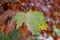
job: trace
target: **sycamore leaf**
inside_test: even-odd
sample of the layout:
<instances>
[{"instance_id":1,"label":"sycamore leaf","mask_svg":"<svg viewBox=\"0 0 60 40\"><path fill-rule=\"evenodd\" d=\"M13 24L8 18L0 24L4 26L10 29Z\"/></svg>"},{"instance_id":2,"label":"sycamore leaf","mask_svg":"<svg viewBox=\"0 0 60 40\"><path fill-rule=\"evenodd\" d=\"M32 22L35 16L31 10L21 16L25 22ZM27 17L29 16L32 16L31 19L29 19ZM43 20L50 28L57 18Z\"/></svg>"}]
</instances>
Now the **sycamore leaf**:
<instances>
[{"instance_id":1,"label":"sycamore leaf","mask_svg":"<svg viewBox=\"0 0 60 40\"><path fill-rule=\"evenodd\" d=\"M30 10L29 12L25 13L20 13L22 12L16 13L16 14L14 18L12 18L16 21L17 25L17 29L18 29L20 25L21 27L24 22L25 22L28 28L28 30L29 30L34 34L38 34L36 33L40 32L40 28L42 30L46 30L46 22L43 16L43 13L41 12L34 11ZM41 24L41 25L40 26L40 24Z\"/></svg>"},{"instance_id":2,"label":"sycamore leaf","mask_svg":"<svg viewBox=\"0 0 60 40\"><path fill-rule=\"evenodd\" d=\"M44 31L46 28L46 22L43 16L43 13L42 12L32 11L31 12L27 12L27 17L26 15L27 19L26 23L28 27L28 31L29 30L34 34L38 34L36 33L40 32L41 27ZM41 24L43 26L38 25Z\"/></svg>"},{"instance_id":3,"label":"sycamore leaf","mask_svg":"<svg viewBox=\"0 0 60 40\"><path fill-rule=\"evenodd\" d=\"M21 25L22 27L22 25L26 20L26 14L22 12L17 12L19 13L16 13L15 17L13 19L16 21L17 25L16 29L18 29Z\"/></svg>"}]
</instances>

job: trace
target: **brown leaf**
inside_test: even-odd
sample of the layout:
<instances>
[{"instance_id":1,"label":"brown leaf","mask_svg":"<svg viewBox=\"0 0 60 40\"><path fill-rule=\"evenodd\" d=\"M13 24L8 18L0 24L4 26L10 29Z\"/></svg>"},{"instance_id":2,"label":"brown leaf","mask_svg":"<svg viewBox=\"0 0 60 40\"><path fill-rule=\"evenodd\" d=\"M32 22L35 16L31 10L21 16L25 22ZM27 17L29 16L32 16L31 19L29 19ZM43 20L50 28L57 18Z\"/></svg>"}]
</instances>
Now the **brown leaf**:
<instances>
[{"instance_id":1,"label":"brown leaf","mask_svg":"<svg viewBox=\"0 0 60 40\"><path fill-rule=\"evenodd\" d=\"M4 30L6 26L3 24L4 25L0 25L0 32L4 32Z\"/></svg>"},{"instance_id":2,"label":"brown leaf","mask_svg":"<svg viewBox=\"0 0 60 40\"><path fill-rule=\"evenodd\" d=\"M60 2L60 0L55 0L55 2Z\"/></svg>"},{"instance_id":3,"label":"brown leaf","mask_svg":"<svg viewBox=\"0 0 60 40\"><path fill-rule=\"evenodd\" d=\"M9 9L14 10L18 10L18 9L14 4L10 3L9 2L9 7L8 5Z\"/></svg>"},{"instance_id":4,"label":"brown leaf","mask_svg":"<svg viewBox=\"0 0 60 40\"><path fill-rule=\"evenodd\" d=\"M6 35L11 31L15 29L16 27L16 25L14 21L12 19L10 23L9 21L6 28Z\"/></svg>"},{"instance_id":5,"label":"brown leaf","mask_svg":"<svg viewBox=\"0 0 60 40\"><path fill-rule=\"evenodd\" d=\"M17 29L20 31L22 31L23 36L27 36L28 32L27 27L25 23L23 23L21 27Z\"/></svg>"},{"instance_id":6,"label":"brown leaf","mask_svg":"<svg viewBox=\"0 0 60 40\"><path fill-rule=\"evenodd\" d=\"M56 24L56 26L60 31L60 24Z\"/></svg>"}]
</instances>

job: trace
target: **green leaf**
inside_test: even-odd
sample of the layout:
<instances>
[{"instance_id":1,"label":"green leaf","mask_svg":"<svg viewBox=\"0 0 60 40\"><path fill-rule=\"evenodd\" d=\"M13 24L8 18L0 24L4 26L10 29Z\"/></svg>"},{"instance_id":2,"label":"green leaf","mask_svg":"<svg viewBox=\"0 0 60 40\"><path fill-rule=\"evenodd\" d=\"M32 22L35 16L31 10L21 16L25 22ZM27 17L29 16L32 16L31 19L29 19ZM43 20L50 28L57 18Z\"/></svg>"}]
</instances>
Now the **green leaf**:
<instances>
[{"instance_id":1,"label":"green leaf","mask_svg":"<svg viewBox=\"0 0 60 40\"><path fill-rule=\"evenodd\" d=\"M21 31L13 30L10 32L9 33L6 37L6 40L18 40L18 35L22 36L22 32Z\"/></svg>"},{"instance_id":2,"label":"green leaf","mask_svg":"<svg viewBox=\"0 0 60 40\"><path fill-rule=\"evenodd\" d=\"M3 35L4 34L0 32L0 40L5 40L5 36Z\"/></svg>"},{"instance_id":3,"label":"green leaf","mask_svg":"<svg viewBox=\"0 0 60 40\"><path fill-rule=\"evenodd\" d=\"M14 30L10 32L9 33L6 37L6 35L2 35L4 34L0 32L0 40L18 40L18 35L19 33L22 37L22 32L15 30Z\"/></svg>"},{"instance_id":4,"label":"green leaf","mask_svg":"<svg viewBox=\"0 0 60 40\"><path fill-rule=\"evenodd\" d=\"M60 35L60 30L56 28L56 25L54 25L54 31L59 37Z\"/></svg>"},{"instance_id":5,"label":"green leaf","mask_svg":"<svg viewBox=\"0 0 60 40\"><path fill-rule=\"evenodd\" d=\"M32 12L27 12L27 17L26 15L27 19L26 23L28 27L28 31L29 30L34 34L38 34L36 33L40 32L40 27L44 26L42 27L46 28L46 22L43 16L43 13L41 12L34 11ZM40 23L42 26L39 26Z\"/></svg>"},{"instance_id":6,"label":"green leaf","mask_svg":"<svg viewBox=\"0 0 60 40\"><path fill-rule=\"evenodd\" d=\"M46 28L46 22L43 16L43 13L41 12L34 11L30 11L26 13L18 12L20 13L16 13L15 17L13 18L16 22L17 24L17 28L18 30L19 26L23 26L21 25L25 22L28 28L28 30L29 30L34 34L38 34L36 33L40 32L40 29L45 30Z\"/></svg>"},{"instance_id":7,"label":"green leaf","mask_svg":"<svg viewBox=\"0 0 60 40\"><path fill-rule=\"evenodd\" d=\"M18 29L21 25L22 27L22 25L26 20L26 14L22 12L17 12L19 13L16 13L15 17L12 19L16 21L17 25L16 29Z\"/></svg>"},{"instance_id":8,"label":"green leaf","mask_svg":"<svg viewBox=\"0 0 60 40\"><path fill-rule=\"evenodd\" d=\"M10 32L7 37L7 40L18 40L18 31L14 30Z\"/></svg>"}]
</instances>

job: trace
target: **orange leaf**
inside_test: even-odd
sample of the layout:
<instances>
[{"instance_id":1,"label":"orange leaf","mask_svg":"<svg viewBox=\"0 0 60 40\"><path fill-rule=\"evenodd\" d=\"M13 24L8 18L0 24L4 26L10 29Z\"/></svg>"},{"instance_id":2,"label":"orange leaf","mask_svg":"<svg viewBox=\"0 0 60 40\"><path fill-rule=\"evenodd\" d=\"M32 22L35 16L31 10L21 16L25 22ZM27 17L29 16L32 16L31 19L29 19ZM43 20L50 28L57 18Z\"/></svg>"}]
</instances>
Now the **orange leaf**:
<instances>
[{"instance_id":1,"label":"orange leaf","mask_svg":"<svg viewBox=\"0 0 60 40\"><path fill-rule=\"evenodd\" d=\"M27 36L28 32L27 27L25 23L23 23L23 24L19 29L18 27L18 31L22 31L23 36Z\"/></svg>"}]
</instances>

